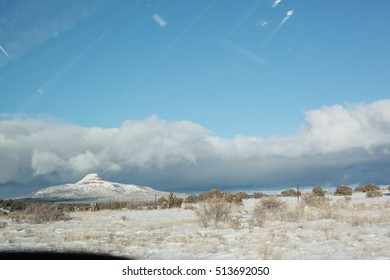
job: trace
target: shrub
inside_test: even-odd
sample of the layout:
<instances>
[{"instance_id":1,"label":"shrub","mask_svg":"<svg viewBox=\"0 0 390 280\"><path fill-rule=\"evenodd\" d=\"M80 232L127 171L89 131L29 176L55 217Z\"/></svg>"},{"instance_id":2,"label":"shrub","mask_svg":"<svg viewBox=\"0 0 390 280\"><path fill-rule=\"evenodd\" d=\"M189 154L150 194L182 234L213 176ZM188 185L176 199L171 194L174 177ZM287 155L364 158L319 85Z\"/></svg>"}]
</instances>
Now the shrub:
<instances>
[{"instance_id":1,"label":"shrub","mask_svg":"<svg viewBox=\"0 0 390 280\"><path fill-rule=\"evenodd\" d=\"M248 199L249 197L249 195L245 192L239 192L235 194L236 198L239 199L243 200L244 199Z\"/></svg>"},{"instance_id":2,"label":"shrub","mask_svg":"<svg viewBox=\"0 0 390 280\"><path fill-rule=\"evenodd\" d=\"M259 199L266 196L267 195L261 192L255 192L254 191L253 196L255 199Z\"/></svg>"},{"instance_id":3,"label":"shrub","mask_svg":"<svg viewBox=\"0 0 390 280\"><path fill-rule=\"evenodd\" d=\"M268 196L270 197L262 198L261 201L257 204L256 205L254 209L253 208L252 216L249 222L251 226L256 226L261 227L265 224L266 216L275 216L280 219L280 215L285 209L286 211L286 203L283 202L278 199L274 196Z\"/></svg>"},{"instance_id":4,"label":"shrub","mask_svg":"<svg viewBox=\"0 0 390 280\"><path fill-rule=\"evenodd\" d=\"M352 188L349 187L345 185L341 185L337 187L335 192L334 195L339 196L351 196L352 194Z\"/></svg>"},{"instance_id":5,"label":"shrub","mask_svg":"<svg viewBox=\"0 0 390 280\"><path fill-rule=\"evenodd\" d=\"M187 196L184 201L186 203L195 203L199 202L199 199L197 195L193 194L192 194L188 196Z\"/></svg>"},{"instance_id":6,"label":"shrub","mask_svg":"<svg viewBox=\"0 0 390 280\"><path fill-rule=\"evenodd\" d=\"M57 221L64 221L69 220L69 216L64 214L63 208L59 205L55 204L39 203L30 203L22 213L20 219L25 219L31 222L36 223L43 223Z\"/></svg>"},{"instance_id":7,"label":"shrub","mask_svg":"<svg viewBox=\"0 0 390 280\"><path fill-rule=\"evenodd\" d=\"M308 206L311 207L319 208L323 208L330 205L330 199L328 199L323 196L316 195L313 191L313 193L306 193L301 196L301 200L303 204Z\"/></svg>"},{"instance_id":8,"label":"shrub","mask_svg":"<svg viewBox=\"0 0 390 280\"><path fill-rule=\"evenodd\" d=\"M286 189L288 190L284 190L281 192L281 196L284 197L296 197L301 194L299 191L299 194L296 190L292 189Z\"/></svg>"},{"instance_id":9,"label":"shrub","mask_svg":"<svg viewBox=\"0 0 390 280\"><path fill-rule=\"evenodd\" d=\"M196 197L192 197L191 200L197 200L197 202L205 202L209 201L213 199L217 199L222 200L229 203L233 203L240 204L242 203L242 199L243 193L239 193L239 195L228 192L223 192L217 189L213 189L206 192L200 194Z\"/></svg>"},{"instance_id":10,"label":"shrub","mask_svg":"<svg viewBox=\"0 0 390 280\"><path fill-rule=\"evenodd\" d=\"M165 209L169 208L169 203L168 199L164 198L166 197L162 197L158 199L157 204L161 209Z\"/></svg>"},{"instance_id":11,"label":"shrub","mask_svg":"<svg viewBox=\"0 0 390 280\"><path fill-rule=\"evenodd\" d=\"M168 199L169 203L169 208L181 208L182 202L183 204L183 199L178 197L171 192L169 195Z\"/></svg>"},{"instance_id":12,"label":"shrub","mask_svg":"<svg viewBox=\"0 0 390 280\"><path fill-rule=\"evenodd\" d=\"M27 202L19 200L14 200L8 199L10 200L2 200L0 203L0 208L2 208L9 211L10 212L19 211L24 210L29 203L30 202Z\"/></svg>"},{"instance_id":13,"label":"shrub","mask_svg":"<svg viewBox=\"0 0 390 280\"><path fill-rule=\"evenodd\" d=\"M312 191L314 195L314 196L321 197L325 196L325 191L319 186L315 186L317 187L314 187Z\"/></svg>"},{"instance_id":14,"label":"shrub","mask_svg":"<svg viewBox=\"0 0 390 280\"><path fill-rule=\"evenodd\" d=\"M382 191L378 190L370 190L366 192L366 196L367 198L382 197L383 195Z\"/></svg>"},{"instance_id":15,"label":"shrub","mask_svg":"<svg viewBox=\"0 0 390 280\"><path fill-rule=\"evenodd\" d=\"M271 196L261 199L260 203L264 209L265 211L269 211L269 212L282 210L285 208L286 204L276 197L274 196Z\"/></svg>"},{"instance_id":16,"label":"shrub","mask_svg":"<svg viewBox=\"0 0 390 280\"><path fill-rule=\"evenodd\" d=\"M369 184L368 184L364 186L359 186L354 189L355 192L364 192L366 193L370 191L380 190L380 188L376 185L371 183Z\"/></svg>"},{"instance_id":17,"label":"shrub","mask_svg":"<svg viewBox=\"0 0 390 280\"><path fill-rule=\"evenodd\" d=\"M263 226L265 222L265 213L264 209L261 204L256 204L255 208L253 209L252 216L250 222L249 222L251 226L256 227L263 227Z\"/></svg>"},{"instance_id":18,"label":"shrub","mask_svg":"<svg viewBox=\"0 0 390 280\"><path fill-rule=\"evenodd\" d=\"M205 201L217 198L222 198L223 194L220 190L216 189L212 189L208 191L203 193L199 194L198 199L199 197L199 201Z\"/></svg>"},{"instance_id":19,"label":"shrub","mask_svg":"<svg viewBox=\"0 0 390 280\"><path fill-rule=\"evenodd\" d=\"M159 198L157 202L157 205L161 207L160 208L164 209L171 208L181 208L182 202L183 204L183 199L178 197L171 192L168 197L168 199L163 197Z\"/></svg>"},{"instance_id":20,"label":"shrub","mask_svg":"<svg viewBox=\"0 0 390 280\"><path fill-rule=\"evenodd\" d=\"M201 223L204 227L208 227L211 221L216 225L221 222L225 222L229 220L232 211L230 205L221 199L213 198L203 203L198 207L194 209L196 215Z\"/></svg>"}]
</instances>

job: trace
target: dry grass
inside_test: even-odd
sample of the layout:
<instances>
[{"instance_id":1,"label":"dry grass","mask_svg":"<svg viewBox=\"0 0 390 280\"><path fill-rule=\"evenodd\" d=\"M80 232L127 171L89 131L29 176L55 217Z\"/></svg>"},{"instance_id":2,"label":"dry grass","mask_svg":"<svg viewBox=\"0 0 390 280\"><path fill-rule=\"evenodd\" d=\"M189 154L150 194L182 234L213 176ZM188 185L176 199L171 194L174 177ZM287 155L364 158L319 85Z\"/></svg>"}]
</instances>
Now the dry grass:
<instances>
[{"instance_id":1,"label":"dry grass","mask_svg":"<svg viewBox=\"0 0 390 280\"><path fill-rule=\"evenodd\" d=\"M36 246L55 250L70 250L89 251L92 247L95 252L119 254L138 252L130 257L143 259L157 259L161 256L166 257L172 255L160 255L168 249L172 251L175 258L191 259L200 256L204 258L220 258L226 252L227 256L235 256L265 259L334 258L349 258L349 254L330 248L358 249L354 256L360 258L376 253L380 256L386 256L386 252L376 250L376 244L372 240L376 238L388 238L386 225L390 224L390 200L385 197L366 199L360 194L345 197L317 196L314 192L302 193L299 204L295 199L266 196L258 200L247 200L242 206L217 197L201 203L186 204L180 209L144 211L107 210L97 213L92 211L68 213L73 218L65 223L51 223L51 221L34 221L34 223L45 223L32 226L27 216L34 217L37 210L17 211L0 219L0 238L3 242L3 248L17 248L29 240ZM329 255L314 249L316 255L312 255L311 247L321 243L322 248L329 248ZM15 215L19 215L19 221L26 225L15 223ZM379 234L374 238L370 237L374 234ZM342 244L352 244L346 247Z\"/></svg>"},{"instance_id":2,"label":"dry grass","mask_svg":"<svg viewBox=\"0 0 390 280\"><path fill-rule=\"evenodd\" d=\"M11 213L9 216L18 222L22 222L27 221L33 223L42 223L58 221L65 221L70 219L69 215L65 214L63 208L59 205L55 204L39 203L29 203L24 210Z\"/></svg>"},{"instance_id":3,"label":"dry grass","mask_svg":"<svg viewBox=\"0 0 390 280\"><path fill-rule=\"evenodd\" d=\"M287 208L287 204L283 202L275 196L271 196L260 199L260 201L255 207L252 213L252 216L249 222L250 227L263 227L266 220L270 218L273 219L281 219L284 213L283 213Z\"/></svg>"},{"instance_id":4,"label":"dry grass","mask_svg":"<svg viewBox=\"0 0 390 280\"><path fill-rule=\"evenodd\" d=\"M214 226L218 226L218 224L227 222L231 221L232 205L220 199L216 198L213 198L206 202L200 203L198 207L194 209L195 212L200 222L204 227L208 227L212 222Z\"/></svg>"}]
</instances>

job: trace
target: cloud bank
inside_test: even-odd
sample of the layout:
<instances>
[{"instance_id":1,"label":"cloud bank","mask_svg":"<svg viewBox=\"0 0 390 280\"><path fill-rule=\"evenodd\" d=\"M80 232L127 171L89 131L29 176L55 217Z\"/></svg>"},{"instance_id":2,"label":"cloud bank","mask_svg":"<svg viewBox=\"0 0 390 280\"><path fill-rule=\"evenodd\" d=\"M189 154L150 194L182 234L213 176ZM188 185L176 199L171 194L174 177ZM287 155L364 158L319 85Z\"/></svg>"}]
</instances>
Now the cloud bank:
<instances>
[{"instance_id":1,"label":"cloud bank","mask_svg":"<svg viewBox=\"0 0 390 280\"><path fill-rule=\"evenodd\" d=\"M215 136L207 129L200 125L189 121L169 122L154 116L140 121L126 121L118 128L83 127L75 125L38 119L22 119L3 117L0 122L0 186L13 185L27 185L33 182L39 182L44 186L67 182L76 182L88 173L96 172L106 180L147 185L158 188L185 191L194 191L211 187L232 188L263 186L293 185L297 183L308 185L318 184L363 183L372 181L376 183L385 184L390 182L390 100L381 100L373 103L344 106L336 105L305 112L305 121L297 133L289 137L272 136L264 138L237 136L233 139L226 139Z\"/></svg>"}]
</instances>

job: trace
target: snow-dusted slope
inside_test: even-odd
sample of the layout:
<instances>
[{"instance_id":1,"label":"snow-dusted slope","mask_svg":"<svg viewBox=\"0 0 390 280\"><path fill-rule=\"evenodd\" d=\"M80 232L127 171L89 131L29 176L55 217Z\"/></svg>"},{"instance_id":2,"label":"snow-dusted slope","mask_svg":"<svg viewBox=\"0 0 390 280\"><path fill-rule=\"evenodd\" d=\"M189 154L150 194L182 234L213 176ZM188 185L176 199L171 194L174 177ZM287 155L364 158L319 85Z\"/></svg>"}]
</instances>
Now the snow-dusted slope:
<instances>
[{"instance_id":1,"label":"snow-dusted slope","mask_svg":"<svg viewBox=\"0 0 390 280\"><path fill-rule=\"evenodd\" d=\"M106 181L99 178L97 174L89 174L75 184L66 184L42 189L23 198L28 199L47 201L66 202L98 202L119 201L142 202L151 202L155 201L155 198L164 197L168 196L169 193L155 190L148 187L126 184L115 183Z\"/></svg>"}]
</instances>

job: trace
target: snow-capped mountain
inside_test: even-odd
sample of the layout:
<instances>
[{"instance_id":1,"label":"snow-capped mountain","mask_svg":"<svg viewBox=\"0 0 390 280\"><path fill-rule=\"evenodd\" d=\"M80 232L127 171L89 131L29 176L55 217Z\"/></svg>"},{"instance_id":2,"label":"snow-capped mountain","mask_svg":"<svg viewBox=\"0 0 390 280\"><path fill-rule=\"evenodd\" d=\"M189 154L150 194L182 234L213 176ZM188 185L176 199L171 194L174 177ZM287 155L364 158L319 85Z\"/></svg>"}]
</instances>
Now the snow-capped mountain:
<instances>
[{"instance_id":1,"label":"snow-capped mountain","mask_svg":"<svg viewBox=\"0 0 390 280\"><path fill-rule=\"evenodd\" d=\"M127 184L116 183L103 180L96 174L89 174L75 184L67 184L56 186L48 187L21 198L26 199L44 201L67 202L99 202L118 201L141 202L153 202L156 198L163 197L167 197L169 193L155 190L149 187ZM182 196L182 194L175 194Z\"/></svg>"}]
</instances>

